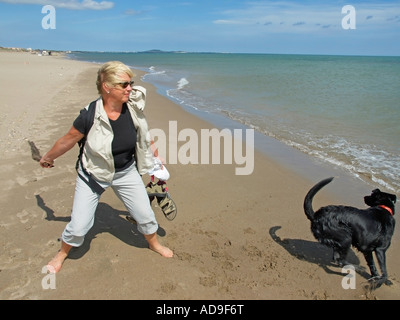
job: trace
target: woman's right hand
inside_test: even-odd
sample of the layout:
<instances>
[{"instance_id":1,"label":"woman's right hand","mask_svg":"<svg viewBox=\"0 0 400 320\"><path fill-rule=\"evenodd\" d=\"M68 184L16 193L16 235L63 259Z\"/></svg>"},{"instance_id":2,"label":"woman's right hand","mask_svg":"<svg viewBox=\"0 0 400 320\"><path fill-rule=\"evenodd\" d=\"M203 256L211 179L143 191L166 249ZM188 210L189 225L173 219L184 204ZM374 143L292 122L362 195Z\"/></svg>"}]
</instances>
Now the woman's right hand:
<instances>
[{"instance_id":1,"label":"woman's right hand","mask_svg":"<svg viewBox=\"0 0 400 320\"><path fill-rule=\"evenodd\" d=\"M50 168L54 167L54 161L52 160L46 159L43 157L42 157L39 162L40 166L43 168Z\"/></svg>"},{"instance_id":2,"label":"woman's right hand","mask_svg":"<svg viewBox=\"0 0 400 320\"><path fill-rule=\"evenodd\" d=\"M54 159L56 159L74 147L74 145L84 137L84 134L80 133L77 129L72 126L68 133L62 137L58 139L50 151L43 155L39 162L42 168L50 168L54 167Z\"/></svg>"}]
</instances>

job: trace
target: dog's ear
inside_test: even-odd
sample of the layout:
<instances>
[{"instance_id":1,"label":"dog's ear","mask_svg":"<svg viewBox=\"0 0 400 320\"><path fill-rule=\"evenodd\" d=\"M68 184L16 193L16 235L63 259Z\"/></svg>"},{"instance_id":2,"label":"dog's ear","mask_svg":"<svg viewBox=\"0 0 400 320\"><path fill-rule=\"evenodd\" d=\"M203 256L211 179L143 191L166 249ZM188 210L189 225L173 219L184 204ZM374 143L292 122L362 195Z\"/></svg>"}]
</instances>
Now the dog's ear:
<instances>
[{"instance_id":1,"label":"dog's ear","mask_svg":"<svg viewBox=\"0 0 400 320\"><path fill-rule=\"evenodd\" d=\"M382 201L388 200L392 202L394 204L395 204L397 199L396 195L388 193L382 192L380 192L379 197L379 199L382 199Z\"/></svg>"}]
</instances>

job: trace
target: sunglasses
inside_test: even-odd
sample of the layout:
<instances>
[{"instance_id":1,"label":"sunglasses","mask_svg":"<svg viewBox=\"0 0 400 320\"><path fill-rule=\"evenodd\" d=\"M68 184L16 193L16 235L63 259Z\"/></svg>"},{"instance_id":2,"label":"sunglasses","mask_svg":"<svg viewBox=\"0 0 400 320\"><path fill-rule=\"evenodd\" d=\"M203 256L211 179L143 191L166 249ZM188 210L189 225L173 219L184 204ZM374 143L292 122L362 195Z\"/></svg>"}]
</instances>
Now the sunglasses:
<instances>
[{"instance_id":1,"label":"sunglasses","mask_svg":"<svg viewBox=\"0 0 400 320\"><path fill-rule=\"evenodd\" d=\"M133 87L134 83L134 81L128 81L130 82L117 83L114 85L117 85L121 86L124 90L125 89L129 86L131 86L131 88Z\"/></svg>"}]
</instances>

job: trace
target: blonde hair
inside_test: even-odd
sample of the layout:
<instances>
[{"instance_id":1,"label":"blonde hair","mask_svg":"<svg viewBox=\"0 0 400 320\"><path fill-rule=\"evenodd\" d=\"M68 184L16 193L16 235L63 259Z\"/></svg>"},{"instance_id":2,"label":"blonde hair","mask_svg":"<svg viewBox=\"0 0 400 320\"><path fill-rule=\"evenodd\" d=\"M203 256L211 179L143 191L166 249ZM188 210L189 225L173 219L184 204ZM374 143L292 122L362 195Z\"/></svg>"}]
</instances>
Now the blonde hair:
<instances>
[{"instance_id":1,"label":"blonde hair","mask_svg":"<svg viewBox=\"0 0 400 320\"><path fill-rule=\"evenodd\" d=\"M123 63L119 61L110 61L103 64L98 71L98 74L96 83L97 89L99 94L102 94L102 84L105 83L109 85L109 86L113 86L121 81L120 76L126 73L131 79L135 76L129 67Z\"/></svg>"}]
</instances>

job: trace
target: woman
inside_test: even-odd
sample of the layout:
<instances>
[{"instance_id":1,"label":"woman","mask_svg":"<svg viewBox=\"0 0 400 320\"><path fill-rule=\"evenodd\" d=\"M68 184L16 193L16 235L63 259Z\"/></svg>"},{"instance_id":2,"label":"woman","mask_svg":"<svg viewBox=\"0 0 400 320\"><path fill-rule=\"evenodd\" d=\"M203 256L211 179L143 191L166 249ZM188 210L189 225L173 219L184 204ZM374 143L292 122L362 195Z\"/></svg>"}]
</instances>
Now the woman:
<instances>
[{"instance_id":1,"label":"woman","mask_svg":"<svg viewBox=\"0 0 400 320\"><path fill-rule=\"evenodd\" d=\"M82 110L67 134L59 139L50 150L40 160L41 167L50 168L54 166L54 160L68 151L77 143L86 138L79 167L71 218L62 235L61 249L49 263L48 268L50 272L58 272L72 247L78 247L82 245L86 234L93 225L95 213L101 193L90 187L89 179L104 189L112 187L117 196L122 200L130 215L137 223L138 231L142 233L149 244L149 248L165 257L172 257L173 253L170 249L161 245L158 241L156 233L158 226L155 216L150 204L141 175L147 173L154 165L151 149L151 141L143 111L145 95L145 89L141 87L132 88L134 75L128 66L118 61L106 62L99 70L96 83L100 98L91 104L95 107L94 118L90 127L87 123L89 106Z\"/></svg>"}]
</instances>

